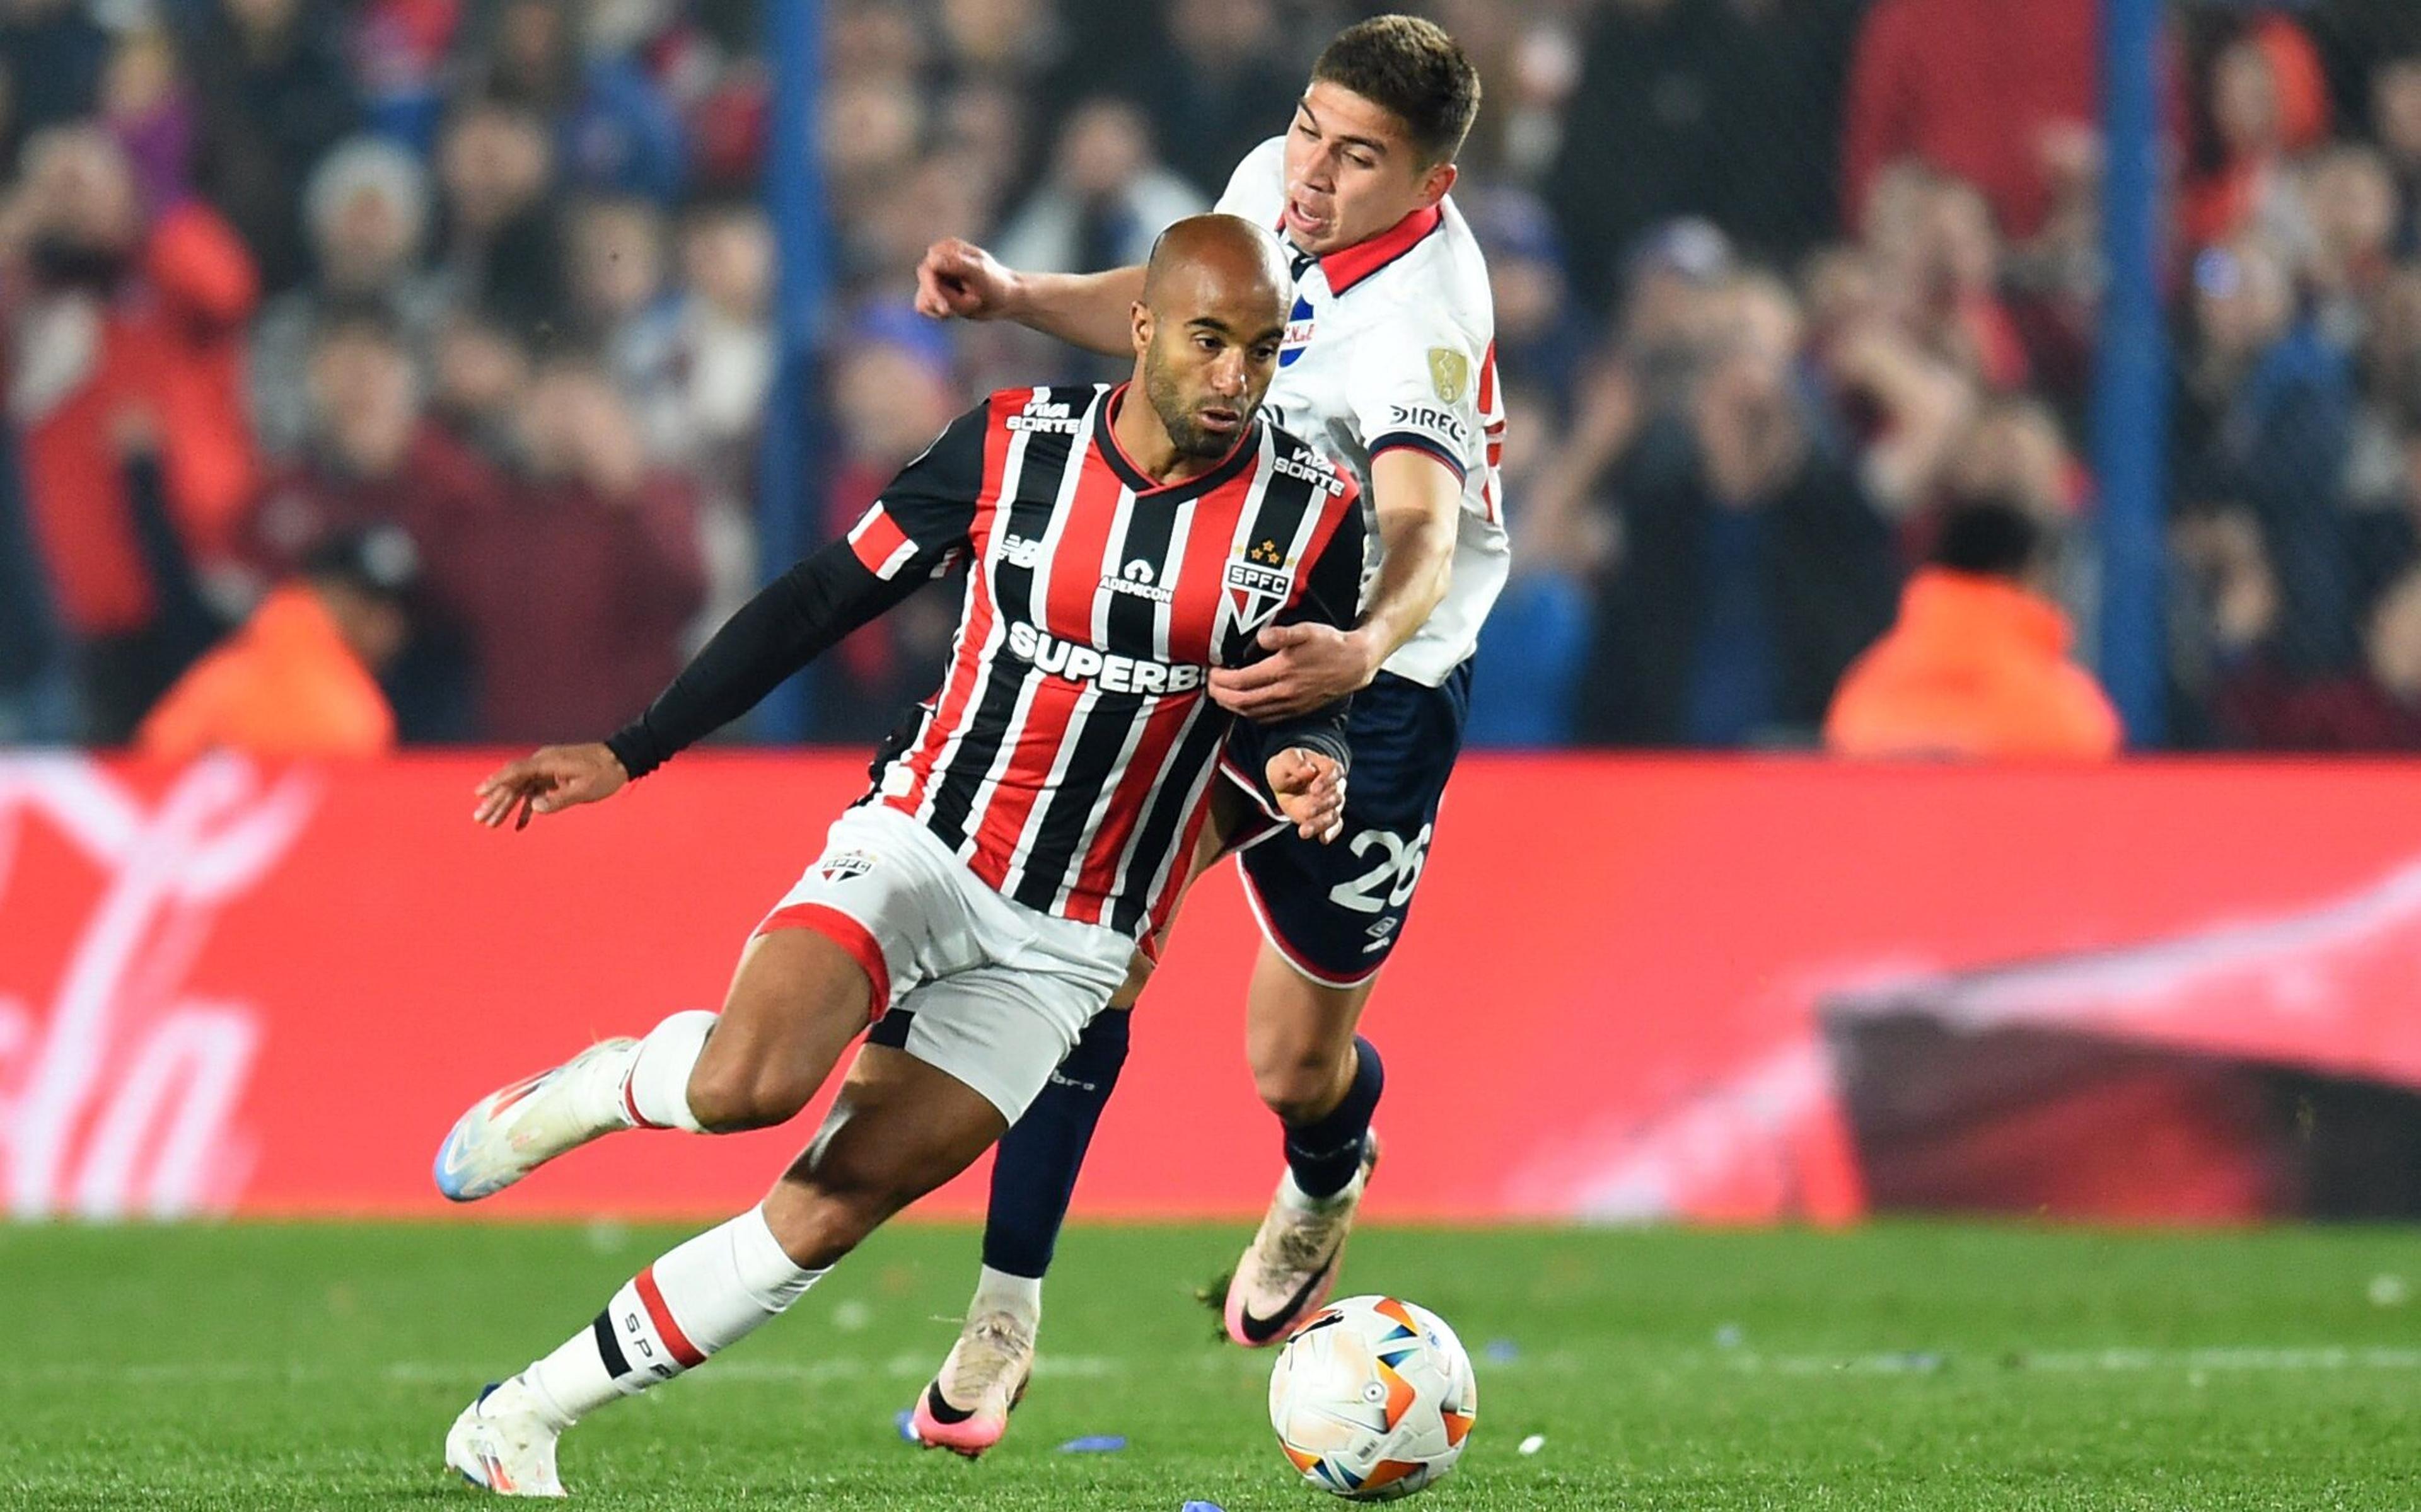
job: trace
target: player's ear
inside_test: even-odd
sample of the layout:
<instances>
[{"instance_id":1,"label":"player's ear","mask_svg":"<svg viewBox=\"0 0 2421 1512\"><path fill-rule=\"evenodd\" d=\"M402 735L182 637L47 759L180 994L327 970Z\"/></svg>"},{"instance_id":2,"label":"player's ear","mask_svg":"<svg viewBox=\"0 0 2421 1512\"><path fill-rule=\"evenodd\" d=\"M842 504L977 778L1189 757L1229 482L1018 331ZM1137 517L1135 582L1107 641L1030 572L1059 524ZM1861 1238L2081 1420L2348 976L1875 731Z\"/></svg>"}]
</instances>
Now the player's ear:
<instances>
[{"instance_id":1,"label":"player's ear","mask_svg":"<svg viewBox=\"0 0 2421 1512\"><path fill-rule=\"evenodd\" d=\"M1144 303L1137 301L1131 305L1131 336L1134 351L1140 357L1149 349L1153 331L1153 322L1150 310Z\"/></svg>"},{"instance_id":2,"label":"player's ear","mask_svg":"<svg viewBox=\"0 0 2421 1512\"><path fill-rule=\"evenodd\" d=\"M1445 198L1459 178L1459 166L1449 159L1429 166L1423 179L1421 189L1425 206L1434 206Z\"/></svg>"}]
</instances>

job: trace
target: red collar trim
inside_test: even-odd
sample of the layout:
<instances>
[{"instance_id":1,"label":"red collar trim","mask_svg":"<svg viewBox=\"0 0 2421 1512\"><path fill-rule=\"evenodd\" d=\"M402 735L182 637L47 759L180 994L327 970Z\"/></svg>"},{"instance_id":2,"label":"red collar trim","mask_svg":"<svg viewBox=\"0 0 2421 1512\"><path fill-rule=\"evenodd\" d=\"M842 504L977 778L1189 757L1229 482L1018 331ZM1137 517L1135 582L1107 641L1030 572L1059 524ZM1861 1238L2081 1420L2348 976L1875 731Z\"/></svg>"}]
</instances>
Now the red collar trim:
<instances>
[{"instance_id":1,"label":"red collar trim","mask_svg":"<svg viewBox=\"0 0 2421 1512\"><path fill-rule=\"evenodd\" d=\"M1388 230L1320 259L1332 295L1339 296L1393 262L1438 229L1444 221L1442 205L1433 205L1411 213Z\"/></svg>"},{"instance_id":2,"label":"red collar trim","mask_svg":"<svg viewBox=\"0 0 2421 1512\"><path fill-rule=\"evenodd\" d=\"M1139 498L1167 495L1180 497L1210 491L1234 477L1250 453L1257 453L1262 422L1257 413L1246 425L1227 454L1205 472L1172 482L1160 482L1128 457L1115 431L1115 420L1132 386L1131 381L1115 385L1095 409L1096 431L1102 456L1120 481Z\"/></svg>"}]
</instances>

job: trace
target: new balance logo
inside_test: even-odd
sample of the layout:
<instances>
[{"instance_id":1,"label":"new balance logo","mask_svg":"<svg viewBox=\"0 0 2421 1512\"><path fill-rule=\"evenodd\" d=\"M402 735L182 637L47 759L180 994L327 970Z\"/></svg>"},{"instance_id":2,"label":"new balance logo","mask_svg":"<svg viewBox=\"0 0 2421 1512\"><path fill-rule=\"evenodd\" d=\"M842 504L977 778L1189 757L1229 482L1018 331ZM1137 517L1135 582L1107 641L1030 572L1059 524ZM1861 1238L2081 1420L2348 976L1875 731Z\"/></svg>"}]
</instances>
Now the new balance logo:
<instances>
[{"instance_id":1,"label":"new balance logo","mask_svg":"<svg viewBox=\"0 0 2421 1512\"><path fill-rule=\"evenodd\" d=\"M1182 694L1197 691L1203 685L1205 667L1190 663L1170 663L1101 651L1096 647L1070 643L1039 630L1028 622L1020 621L1012 625L1007 641L1010 653L1044 673L1076 682L1092 682L1108 693Z\"/></svg>"},{"instance_id":2,"label":"new balance logo","mask_svg":"<svg viewBox=\"0 0 2421 1512\"><path fill-rule=\"evenodd\" d=\"M1029 571L1039 567L1042 553L1042 545L1040 541L1010 534L1005 537L1003 553L1007 565Z\"/></svg>"}]
</instances>

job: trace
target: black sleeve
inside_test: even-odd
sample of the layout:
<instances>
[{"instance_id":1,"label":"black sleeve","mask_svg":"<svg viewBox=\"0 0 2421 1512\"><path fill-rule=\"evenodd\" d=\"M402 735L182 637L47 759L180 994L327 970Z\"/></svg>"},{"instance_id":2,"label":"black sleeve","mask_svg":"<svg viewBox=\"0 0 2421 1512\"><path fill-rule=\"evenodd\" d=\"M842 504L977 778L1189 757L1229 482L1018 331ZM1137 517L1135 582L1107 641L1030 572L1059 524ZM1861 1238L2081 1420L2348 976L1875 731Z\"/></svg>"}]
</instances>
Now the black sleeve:
<instances>
[{"instance_id":1,"label":"black sleeve","mask_svg":"<svg viewBox=\"0 0 2421 1512\"><path fill-rule=\"evenodd\" d=\"M1349 492L1344 501L1344 516L1309 569L1304 594L1278 619L1282 623L1319 623L1348 631L1357 625L1366 536L1363 513L1357 497ZM1311 712L1268 725L1263 746L1273 751L1300 746L1330 756L1343 770L1351 767L1351 752L1345 730L1351 699L1346 697Z\"/></svg>"},{"instance_id":2,"label":"black sleeve","mask_svg":"<svg viewBox=\"0 0 2421 1512\"><path fill-rule=\"evenodd\" d=\"M926 582L947 571L964 553L976 500L982 491L988 403L961 416L927 451L906 466L846 537L802 561L739 609L639 718L605 740L631 777L638 778L751 709L777 685L832 646L910 596Z\"/></svg>"},{"instance_id":3,"label":"black sleeve","mask_svg":"<svg viewBox=\"0 0 2421 1512\"><path fill-rule=\"evenodd\" d=\"M885 580L866 568L846 540L834 542L800 563L737 611L639 718L605 740L633 779L647 774L676 754L752 709L780 683L842 638L908 597L927 580L903 574Z\"/></svg>"}]
</instances>

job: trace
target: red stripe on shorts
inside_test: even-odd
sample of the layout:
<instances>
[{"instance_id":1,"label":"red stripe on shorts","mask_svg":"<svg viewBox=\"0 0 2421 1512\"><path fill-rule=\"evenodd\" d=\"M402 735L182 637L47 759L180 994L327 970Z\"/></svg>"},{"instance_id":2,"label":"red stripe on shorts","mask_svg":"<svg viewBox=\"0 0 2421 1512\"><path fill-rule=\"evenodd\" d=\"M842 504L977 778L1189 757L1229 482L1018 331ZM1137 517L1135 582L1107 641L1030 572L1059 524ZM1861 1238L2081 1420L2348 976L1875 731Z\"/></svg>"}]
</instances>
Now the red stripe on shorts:
<instances>
[{"instance_id":1,"label":"red stripe on shorts","mask_svg":"<svg viewBox=\"0 0 2421 1512\"><path fill-rule=\"evenodd\" d=\"M870 989L868 1021L879 1018L887 1008L890 996L890 981L887 963L878 942L861 922L843 912L822 903L804 902L777 909L760 924L755 933L763 934L784 928L807 928L826 936L851 957L867 975Z\"/></svg>"}]
</instances>

